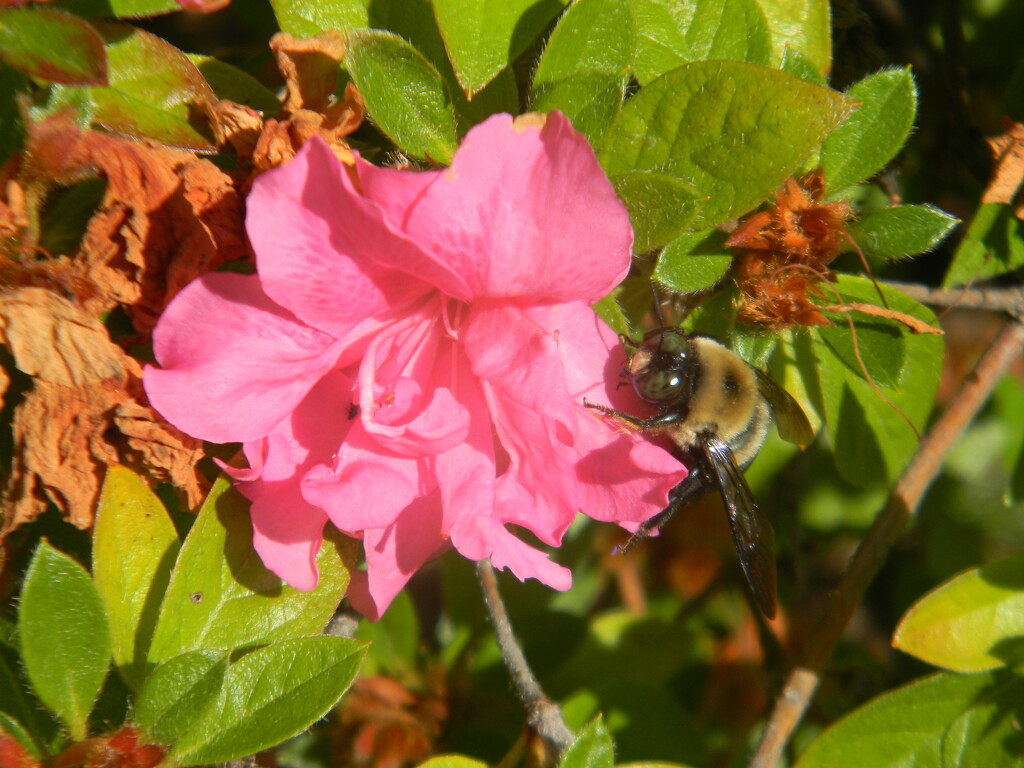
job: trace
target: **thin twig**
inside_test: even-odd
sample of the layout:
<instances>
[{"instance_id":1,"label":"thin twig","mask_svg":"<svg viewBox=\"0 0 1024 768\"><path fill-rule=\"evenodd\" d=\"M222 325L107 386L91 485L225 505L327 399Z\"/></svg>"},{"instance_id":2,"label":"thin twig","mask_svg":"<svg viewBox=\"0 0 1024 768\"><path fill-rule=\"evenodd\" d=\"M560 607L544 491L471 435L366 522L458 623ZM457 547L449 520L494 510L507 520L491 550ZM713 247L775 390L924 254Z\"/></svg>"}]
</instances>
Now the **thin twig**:
<instances>
[{"instance_id":1,"label":"thin twig","mask_svg":"<svg viewBox=\"0 0 1024 768\"><path fill-rule=\"evenodd\" d=\"M933 306L952 308L977 309L1006 312L1019 317L1024 315L1024 290L1017 288L992 288L970 287L948 290L915 284L892 281L883 281L884 284L899 290L916 301Z\"/></svg>"},{"instance_id":2,"label":"thin twig","mask_svg":"<svg viewBox=\"0 0 1024 768\"><path fill-rule=\"evenodd\" d=\"M883 564L890 549L915 513L925 492L937 474L950 448L987 400L1005 371L1024 349L1024 322L1012 321L1006 325L978 364L973 375L966 380L956 398L935 424L895 487L889 500L853 556L827 609L811 633L801 661L791 673L776 702L758 748L750 764L750 768L775 768L788 741L807 709L820 681L820 676L834 648L870 583Z\"/></svg>"},{"instance_id":3,"label":"thin twig","mask_svg":"<svg viewBox=\"0 0 1024 768\"><path fill-rule=\"evenodd\" d=\"M521 701L527 713L527 724L540 736L554 747L556 754L560 754L574 742L574 736L564 721L559 707L546 696L530 667L515 636L499 590L494 570L487 559L477 563L477 573L487 610L496 635L496 639Z\"/></svg>"}]
</instances>

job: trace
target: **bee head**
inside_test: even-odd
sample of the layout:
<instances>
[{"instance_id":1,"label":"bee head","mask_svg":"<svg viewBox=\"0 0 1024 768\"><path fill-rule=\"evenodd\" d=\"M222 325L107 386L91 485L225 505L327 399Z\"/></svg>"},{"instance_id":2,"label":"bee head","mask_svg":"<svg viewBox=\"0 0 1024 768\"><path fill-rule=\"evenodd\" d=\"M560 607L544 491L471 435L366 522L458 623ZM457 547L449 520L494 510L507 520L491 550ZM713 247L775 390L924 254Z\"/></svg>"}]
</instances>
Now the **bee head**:
<instances>
[{"instance_id":1,"label":"bee head","mask_svg":"<svg viewBox=\"0 0 1024 768\"><path fill-rule=\"evenodd\" d=\"M684 332L675 328L667 327L650 332L627 362L624 373L639 397L647 403L658 406L675 405L689 398L696 361L694 346Z\"/></svg>"}]
</instances>

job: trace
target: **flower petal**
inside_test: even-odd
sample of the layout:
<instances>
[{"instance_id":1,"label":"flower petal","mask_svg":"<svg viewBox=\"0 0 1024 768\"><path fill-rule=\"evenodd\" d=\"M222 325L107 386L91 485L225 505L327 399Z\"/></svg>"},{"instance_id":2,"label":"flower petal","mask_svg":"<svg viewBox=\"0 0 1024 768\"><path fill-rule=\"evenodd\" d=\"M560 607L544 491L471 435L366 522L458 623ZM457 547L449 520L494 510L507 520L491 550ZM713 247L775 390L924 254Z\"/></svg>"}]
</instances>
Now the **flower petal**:
<instances>
[{"instance_id":1,"label":"flower petal","mask_svg":"<svg viewBox=\"0 0 1024 768\"><path fill-rule=\"evenodd\" d=\"M316 383L334 364L340 350L330 336L307 326L272 301L261 289L259 277L229 274L208 274L188 285L166 308L154 333L154 351L162 368L145 367L144 385L151 403L167 420L194 437L220 443L252 441L266 435L294 409Z\"/></svg>"},{"instance_id":2,"label":"flower petal","mask_svg":"<svg viewBox=\"0 0 1024 768\"><path fill-rule=\"evenodd\" d=\"M433 288L429 285L409 278L408 274L379 269L374 258L378 251L392 254L397 262L425 259L423 251L406 237L390 229L377 205L358 194L343 166L319 138L311 139L296 155L293 160L258 177L247 200L246 227L256 255L258 273L268 295L305 322L338 338L345 338L364 319L387 316Z\"/></svg>"},{"instance_id":3,"label":"flower petal","mask_svg":"<svg viewBox=\"0 0 1024 768\"><path fill-rule=\"evenodd\" d=\"M574 130L561 114L554 112L545 119L535 115L514 120L508 115L495 115L469 131L444 175L424 189L422 196L409 210L404 231L438 261L450 266L467 281L475 297L528 297L536 301L584 300L592 304L612 290L628 272L633 235L628 216L585 138Z\"/></svg>"}]
</instances>

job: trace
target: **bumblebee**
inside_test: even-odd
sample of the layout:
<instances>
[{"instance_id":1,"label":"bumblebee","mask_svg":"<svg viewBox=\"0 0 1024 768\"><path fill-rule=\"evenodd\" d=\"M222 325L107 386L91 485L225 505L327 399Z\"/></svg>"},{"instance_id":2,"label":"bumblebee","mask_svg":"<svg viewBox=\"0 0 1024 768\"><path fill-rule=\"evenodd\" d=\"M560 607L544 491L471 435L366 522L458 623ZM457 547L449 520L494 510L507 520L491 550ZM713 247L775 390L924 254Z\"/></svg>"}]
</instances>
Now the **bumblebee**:
<instances>
[{"instance_id":1,"label":"bumblebee","mask_svg":"<svg viewBox=\"0 0 1024 768\"><path fill-rule=\"evenodd\" d=\"M641 525L622 550L628 549L638 540L656 533L675 512L714 489L722 498L744 575L754 600L765 616L773 619L776 613L776 580L773 530L766 516L757 508L743 473L763 446L773 417L782 438L804 446L813 439L813 430L798 403L771 378L710 337L688 333L670 326L648 332L624 365L623 374L641 400L656 408L654 417L643 419L601 405L585 403L628 428L650 435L666 435L675 443L677 457L690 469L687 477L670 492L668 507Z\"/></svg>"}]
</instances>

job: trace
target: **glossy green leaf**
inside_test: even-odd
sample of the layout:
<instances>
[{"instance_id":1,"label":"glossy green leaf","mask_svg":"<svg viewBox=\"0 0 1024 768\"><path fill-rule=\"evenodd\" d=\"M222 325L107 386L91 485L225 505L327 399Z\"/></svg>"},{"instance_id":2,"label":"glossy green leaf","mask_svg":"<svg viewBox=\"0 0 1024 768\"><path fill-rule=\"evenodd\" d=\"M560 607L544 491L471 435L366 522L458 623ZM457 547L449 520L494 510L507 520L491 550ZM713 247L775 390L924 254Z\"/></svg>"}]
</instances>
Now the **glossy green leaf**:
<instances>
[{"instance_id":1,"label":"glossy green leaf","mask_svg":"<svg viewBox=\"0 0 1024 768\"><path fill-rule=\"evenodd\" d=\"M51 8L31 6L0 11L0 58L20 71L51 82L72 85L96 85L106 83L106 56L101 38L88 23L69 14Z\"/></svg>"},{"instance_id":2,"label":"glossy green leaf","mask_svg":"<svg viewBox=\"0 0 1024 768\"><path fill-rule=\"evenodd\" d=\"M175 528L160 500L140 477L126 467L112 466L107 471L97 512L94 536L94 579L109 618L113 643L113 657L121 675L131 688L138 690L146 673L146 652L180 544Z\"/></svg>"},{"instance_id":3,"label":"glossy green leaf","mask_svg":"<svg viewBox=\"0 0 1024 768\"><path fill-rule=\"evenodd\" d=\"M987 203L980 205L963 240L960 244L944 280L944 286L948 288L983 280L1017 270L1024 266L1024 222L1016 218L1011 206L999 203Z\"/></svg>"},{"instance_id":4,"label":"glossy green leaf","mask_svg":"<svg viewBox=\"0 0 1024 768\"><path fill-rule=\"evenodd\" d=\"M781 68L785 72L813 84L826 87L828 83L827 79L812 61L798 52L787 48L782 59Z\"/></svg>"},{"instance_id":5,"label":"glossy green leaf","mask_svg":"<svg viewBox=\"0 0 1024 768\"><path fill-rule=\"evenodd\" d=\"M322 32L333 29L341 31L371 27L368 8L369 0L319 0L313 3L306 0L271 0L271 4L281 30L299 38L314 36Z\"/></svg>"},{"instance_id":6,"label":"glossy green leaf","mask_svg":"<svg viewBox=\"0 0 1024 768\"><path fill-rule=\"evenodd\" d=\"M363 645L349 639L321 636L283 641L252 651L230 666L224 678L220 695L199 723L177 741L169 757L180 766L224 762L246 756L278 744L303 731L325 715L337 702L355 679L365 650Z\"/></svg>"},{"instance_id":7,"label":"glossy green leaf","mask_svg":"<svg viewBox=\"0 0 1024 768\"><path fill-rule=\"evenodd\" d=\"M674 176L650 171L632 171L614 175L610 179L618 196L627 207L635 234L634 253L645 253L664 246L677 237L691 225L702 203L697 199L692 185Z\"/></svg>"},{"instance_id":8,"label":"glossy green leaf","mask_svg":"<svg viewBox=\"0 0 1024 768\"><path fill-rule=\"evenodd\" d=\"M581 73L598 73L617 76L626 79L633 60L636 41L633 15L628 0L579 0L572 4L560 20L552 34L537 66L532 87L535 92L542 87Z\"/></svg>"},{"instance_id":9,"label":"glossy green leaf","mask_svg":"<svg viewBox=\"0 0 1024 768\"><path fill-rule=\"evenodd\" d=\"M929 663L959 672L974 672L1019 663L1024 639L1024 553L1018 553L960 574L923 597L905 615L897 628L893 642L894 646Z\"/></svg>"},{"instance_id":10,"label":"glossy green leaf","mask_svg":"<svg viewBox=\"0 0 1024 768\"><path fill-rule=\"evenodd\" d=\"M714 59L726 59L767 66L777 63L782 57L773 55L772 42L765 15L756 0L713 0L695 3L690 0L673 0L669 3L658 0L641 0L633 3L637 32L637 51L634 69L637 80L643 85L683 63Z\"/></svg>"},{"instance_id":11,"label":"glossy green leaf","mask_svg":"<svg viewBox=\"0 0 1024 768\"><path fill-rule=\"evenodd\" d=\"M917 91L909 68L880 71L864 79L850 88L846 94L859 104L854 113L827 138L822 147L821 162L828 189L835 190L863 181L883 169L902 147L913 126L916 113Z\"/></svg>"},{"instance_id":12,"label":"glossy green leaf","mask_svg":"<svg viewBox=\"0 0 1024 768\"><path fill-rule=\"evenodd\" d=\"M607 73L590 72L571 75L558 81L541 86L531 94L530 110L546 113L556 110L561 111L570 121L575 129L581 132L592 146L599 146L623 103L626 82L620 75Z\"/></svg>"},{"instance_id":13,"label":"glossy green leaf","mask_svg":"<svg viewBox=\"0 0 1024 768\"><path fill-rule=\"evenodd\" d=\"M584 727L573 743L567 750L559 764L559 768L611 768L614 764L614 745L600 715Z\"/></svg>"},{"instance_id":14,"label":"glossy green leaf","mask_svg":"<svg viewBox=\"0 0 1024 768\"><path fill-rule=\"evenodd\" d=\"M352 34L345 62L365 101L368 112L375 123L401 150L412 156L444 164L450 162L458 143L454 110L440 74L419 52L399 37L389 33L374 30Z\"/></svg>"},{"instance_id":15,"label":"glossy green leaf","mask_svg":"<svg viewBox=\"0 0 1024 768\"><path fill-rule=\"evenodd\" d=\"M424 762L419 764L416 768L487 768L487 764L463 755L441 755L429 759Z\"/></svg>"},{"instance_id":16,"label":"glossy green leaf","mask_svg":"<svg viewBox=\"0 0 1024 768\"><path fill-rule=\"evenodd\" d=\"M848 232L865 253L889 259L902 259L931 250L955 227L959 220L936 208L925 205L903 205L884 209L848 225Z\"/></svg>"},{"instance_id":17,"label":"glossy green leaf","mask_svg":"<svg viewBox=\"0 0 1024 768\"><path fill-rule=\"evenodd\" d=\"M855 333L846 322L840 321L831 326L822 326L816 329L816 334L828 347L834 358L843 361L851 375L859 376L867 382L868 376L878 386L891 390L900 386L905 368L907 352L903 329L895 322L873 318L862 318L855 316Z\"/></svg>"},{"instance_id":18,"label":"glossy green leaf","mask_svg":"<svg viewBox=\"0 0 1024 768\"><path fill-rule=\"evenodd\" d=\"M778 71L738 62L712 61L686 64L654 80L625 105L610 130L599 155L607 173L613 175L634 170L655 170L692 183L703 202L693 229L708 228L753 208L795 172L850 108L850 102L839 93L807 83Z\"/></svg>"},{"instance_id":19,"label":"glossy green leaf","mask_svg":"<svg viewBox=\"0 0 1024 768\"><path fill-rule=\"evenodd\" d=\"M18 99L20 94L29 93L29 81L24 75L0 61L0 165L23 148L25 141L25 125Z\"/></svg>"},{"instance_id":20,"label":"glossy green leaf","mask_svg":"<svg viewBox=\"0 0 1024 768\"><path fill-rule=\"evenodd\" d=\"M34 554L27 572L20 602L19 619L22 659L34 690L41 701L64 721L74 739L86 739L87 719L109 668L112 644L110 630L101 599L88 573L70 557L56 550L44 538Z\"/></svg>"},{"instance_id":21,"label":"glossy green leaf","mask_svg":"<svg viewBox=\"0 0 1024 768\"><path fill-rule=\"evenodd\" d=\"M796 52L812 62L819 72L826 73L830 70L832 58L831 37L831 14L828 0L757 0L765 15L773 42L775 61L780 61L787 50Z\"/></svg>"},{"instance_id":22,"label":"glossy green leaf","mask_svg":"<svg viewBox=\"0 0 1024 768\"><path fill-rule=\"evenodd\" d=\"M288 586L263 566L252 545L252 533L248 502L222 477L217 481L203 505L178 557L160 613L148 657L148 661L158 663L193 650L234 648L276 640L317 634L325 627L347 588L348 573L338 546L326 539L317 560L320 576L318 587L305 593Z\"/></svg>"},{"instance_id":23,"label":"glossy green leaf","mask_svg":"<svg viewBox=\"0 0 1024 768\"><path fill-rule=\"evenodd\" d=\"M1014 715L1024 694L1024 679L1007 675L971 675L939 674L911 684L875 699L838 722L816 739L797 761L795 768L834 768L850 764L851 755L855 755L856 765L874 768L973 766L988 768L1008 768L1021 764L1011 745L1019 734Z\"/></svg>"},{"instance_id":24,"label":"glossy green leaf","mask_svg":"<svg viewBox=\"0 0 1024 768\"><path fill-rule=\"evenodd\" d=\"M459 82L468 95L476 94L529 45L541 31L563 8L564 0L506 0L497 4L486 0L433 0L434 11L451 62Z\"/></svg>"},{"instance_id":25,"label":"glossy green leaf","mask_svg":"<svg viewBox=\"0 0 1024 768\"><path fill-rule=\"evenodd\" d=\"M846 353L837 343L834 335L829 339L818 330L812 330L814 350L828 429L834 447L836 466L843 477L857 486L894 481L918 446L918 438L904 416L921 431L931 410L942 367L943 343L941 336L909 333L893 321L859 317L854 313L858 329L871 333L890 335L898 330L903 340L905 361L896 375L895 362L884 356L894 354L895 346L876 345L876 355L865 360L873 378L886 377L896 388L879 387L877 392L865 378L855 360L851 365L852 339ZM934 327L936 319L931 311L893 288L881 287L891 310L912 316ZM844 301L879 304L874 285L865 278L840 276L838 287ZM841 317L836 322L837 329L845 320Z\"/></svg>"},{"instance_id":26,"label":"glossy green leaf","mask_svg":"<svg viewBox=\"0 0 1024 768\"><path fill-rule=\"evenodd\" d=\"M182 10L175 0L56 0L55 5L70 11L77 15L92 18L138 18L159 15Z\"/></svg>"},{"instance_id":27,"label":"glossy green leaf","mask_svg":"<svg viewBox=\"0 0 1024 768\"><path fill-rule=\"evenodd\" d=\"M211 707L219 696L227 666L227 651L196 651L173 658L158 666L149 676L135 704L133 722L144 729L151 740L156 743L172 744L204 719L207 709Z\"/></svg>"},{"instance_id":28,"label":"glossy green leaf","mask_svg":"<svg viewBox=\"0 0 1024 768\"><path fill-rule=\"evenodd\" d=\"M260 82L247 73L231 65L209 56L194 54L186 54L188 59L199 71L219 99L225 99L248 106L269 115L274 115L280 107L280 100Z\"/></svg>"},{"instance_id":29,"label":"glossy green leaf","mask_svg":"<svg viewBox=\"0 0 1024 768\"><path fill-rule=\"evenodd\" d=\"M204 105L215 100L215 94L197 69L182 52L148 32L121 24L103 23L94 25L105 41L108 67L108 85L81 89L65 88L55 89L54 99L59 103L66 99L81 98L87 103L92 122L108 130L136 138L155 140L167 145L198 151L212 151L214 146L203 123L193 123Z\"/></svg>"},{"instance_id":30,"label":"glossy green leaf","mask_svg":"<svg viewBox=\"0 0 1024 768\"><path fill-rule=\"evenodd\" d=\"M660 255L652 277L653 280L675 292L685 293L698 291L711 287L720 281L731 266L732 256L725 244L728 234L714 229L706 229L701 231L685 233L667 245Z\"/></svg>"}]
</instances>

